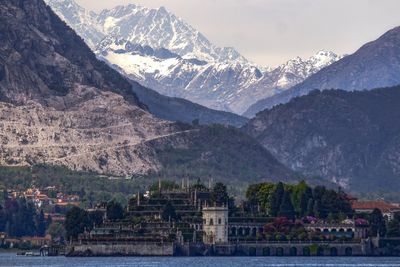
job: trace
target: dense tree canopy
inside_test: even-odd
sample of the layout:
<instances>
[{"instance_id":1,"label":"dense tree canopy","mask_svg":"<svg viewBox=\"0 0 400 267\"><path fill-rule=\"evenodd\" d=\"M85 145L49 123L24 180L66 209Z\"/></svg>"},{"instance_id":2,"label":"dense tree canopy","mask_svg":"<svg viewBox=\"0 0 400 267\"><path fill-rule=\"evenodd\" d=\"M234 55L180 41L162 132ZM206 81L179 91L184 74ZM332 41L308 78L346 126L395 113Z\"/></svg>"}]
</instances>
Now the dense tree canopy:
<instances>
[{"instance_id":1,"label":"dense tree canopy","mask_svg":"<svg viewBox=\"0 0 400 267\"><path fill-rule=\"evenodd\" d=\"M0 232L6 232L7 235L12 237L33 236L44 236L45 232L46 224L43 211L37 211L33 203L29 202L24 199L6 199L4 203L4 207L0 206Z\"/></svg>"},{"instance_id":2,"label":"dense tree canopy","mask_svg":"<svg viewBox=\"0 0 400 267\"><path fill-rule=\"evenodd\" d=\"M116 221L122 219L124 216L124 210L121 204L117 202L114 200L113 200L108 203L106 208L107 212L107 219L112 221Z\"/></svg>"},{"instance_id":3,"label":"dense tree canopy","mask_svg":"<svg viewBox=\"0 0 400 267\"><path fill-rule=\"evenodd\" d=\"M77 238L79 234L83 233L85 231L86 227L90 227L90 223L88 215L88 213L84 210L78 207L73 207L68 211L66 215L66 219L64 225L68 239L73 238Z\"/></svg>"},{"instance_id":4,"label":"dense tree canopy","mask_svg":"<svg viewBox=\"0 0 400 267\"><path fill-rule=\"evenodd\" d=\"M374 209L372 213L370 215L370 234L374 235L372 236L377 236L378 234L382 237L386 235L386 225L385 220L382 213L379 209Z\"/></svg>"},{"instance_id":5,"label":"dense tree canopy","mask_svg":"<svg viewBox=\"0 0 400 267\"><path fill-rule=\"evenodd\" d=\"M167 202L163 209L161 213L161 218L165 221L174 221L178 220L178 217L176 213L175 207L169 202Z\"/></svg>"},{"instance_id":6,"label":"dense tree canopy","mask_svg":"<svg viewBox=\"0 0 400 267\"><path fill-rule=\"evenodd\" d=\"M345 215L352 215L352 210L351 205L346 196L341 190L337 191L331 190L319 185L313 189L303 181L295 185L292 185L280 183L276 184L266 183L257 184L249 186L246 195L249 205L253 206L257 205L261 208L260 212L273 217L286 215L292 218L294 216L300 218L304 216L315 216L319 218L325 219L329 218L333 220L338 220Z\"/></svg>"},{"instance_id":7,"label":"dense tree canopy","mask_svg":"<svg viewBox=\"0 0 400 267\"><path fill-rule=\"evenodd\" d=\"M211 195L211 200L213 204L222 205L226 204L226 206L229 202L229 197L226 186L222 183L216 183L214 187L213 188Z\"/></svg>"}]
</instances>

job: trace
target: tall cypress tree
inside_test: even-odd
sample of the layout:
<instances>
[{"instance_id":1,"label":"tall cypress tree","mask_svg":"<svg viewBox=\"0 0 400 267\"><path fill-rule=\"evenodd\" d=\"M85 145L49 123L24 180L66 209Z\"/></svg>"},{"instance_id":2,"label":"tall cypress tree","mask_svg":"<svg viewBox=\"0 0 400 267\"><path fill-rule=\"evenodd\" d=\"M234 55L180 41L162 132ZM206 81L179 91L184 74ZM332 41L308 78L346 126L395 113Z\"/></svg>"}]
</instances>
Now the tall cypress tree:
<instances>
[{"instance_id":1,"label":"tall cypress tree","mask_svg":"<svg viewBox=\"0 0 400 267\"><path fill-rule=\"evenodd\" d=\"M283 195L282 202L279 209L278 216L285 217L289 219L294 220L295 218L295 212L293 204L291 200L290 194L287 190Z\"/></svg>"},{"instance_id":2,"label":"tall cypress tree","mask_svg":"<svg viewBox=\"0 0 400 267\"><path fill-rule=\"evenodd\" d=\"M314 201L313 209L313 213L316 218L320 218L321 216L321 205L319 200L315 200L317 201Z\"/></svg>"},{"instance_id":3,"label":"tall cypress tree","mask_svg":"<svg viewBox=\"0 0 400 267\"><path fill-rule=\"evenodd\" d=\"M276 187L271 199L271 206L270 215L274 217L276 217L277 216L280 209L280 206L285 192L284 191L284 186L282 182L279 182Z\"/></svg>"},{"instance_id":4,"label":"tall cypress tree","mask_svg":"<svg viewBox=\"0 0 400 267\"><path fill-rule=\"evenodd\" d=\"M0 232L4 232L5 230L6 220L7 222L6 218L6 215L4 210L2 206L0 204Z\"/></svg>"},{"instance_id":5,"label":"tall cypress tree","mask_svg":"<svg viewBox=\"0 0 400 267\"><path fill-rule=\"evenodd\" d=\"M385 236L386 232L386 229L385 220L382 213L379 209L374 209L372 213L370 215L370 225L371 233L373 236L377 236L378 234L378 232L381 237L384 236Z\"/></svg>"},{"instance_id":6,"label":"tall cypress tree","mask_svg":"<svg viewBox=\"0 0 400 267\"><path fill-rule=\"evenodd\" d=\"M107 218L108 219L112 221L114 221L122 219L124 216L124 210L121 204L114 200L113 200L108 203L107 204L106 210Z\"/></svg>"},{"instance_id":7,"label":"tall cypress tree","mask_svg":"<svg viewBox=\"0 0 400 267\"><path fill-rule=\"evenodd\" d=\"M308 201L307 205L307 209L306 214L308 216L314 216L314 201L311 197Z\"/></svg>"},{"instance_id":8,"label":"tall cypress tree","mask_svg":"<svg viewBox=\"0 0 400 267\"><path fill-rule=\"evenodd\" d=\"M301 196L300 200L299 209L298 213L300 217L303 217L307 209L307 206L308 202L304 193Z\"/></svg>"},{"instance_id":9,"label":"tall cypress tree","mask_svg":"<svg viewBox=\"0 0 400 267\"><path fill-rule=\"evenodd\" d=\"M213 203L211 204L215 204L214 203L218 205L228 204L229 200L229 197L226 186L224 184L220 183L216 183L212 191L211 196L211 200Z\"/></svg>"},{"instance_id":10,"label":"tall cypress tree","mask_svg":"<svg viewBox=\"0 0 400 267\"><path fill-rule=\"evenodd\" d=\"M41 210L39 214L37 214L35 219L36 233L37 236L45 236L46 228L46 222L43 210Z\"/></svg>"}]
</instances>

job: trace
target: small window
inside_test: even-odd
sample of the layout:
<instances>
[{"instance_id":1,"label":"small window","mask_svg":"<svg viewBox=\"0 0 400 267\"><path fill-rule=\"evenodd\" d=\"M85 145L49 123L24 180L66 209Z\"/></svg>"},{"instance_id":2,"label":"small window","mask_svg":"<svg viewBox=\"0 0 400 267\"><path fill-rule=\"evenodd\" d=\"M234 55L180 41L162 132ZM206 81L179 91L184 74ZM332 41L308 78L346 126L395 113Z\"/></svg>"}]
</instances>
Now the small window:
<instances>
[{"instance_id":1,"label":"small window","mask_svg":"<svg viewBox=\"0 0 400 267\"><path fill-rule=\"evenodd\" d=\"M213 220L214 219L210 219L210 224L208 225L214 225Z\"/></svg>"},{"instance_id":2,"label":"small window","mask_svg":"<svg viewBox=\"0 0 400 267\"><path fill-rule=\"evenodd\" d=\"M220 217L218 220L218 224L221 225L222 223L222 221Z\"/></svg>"}]
</instances>

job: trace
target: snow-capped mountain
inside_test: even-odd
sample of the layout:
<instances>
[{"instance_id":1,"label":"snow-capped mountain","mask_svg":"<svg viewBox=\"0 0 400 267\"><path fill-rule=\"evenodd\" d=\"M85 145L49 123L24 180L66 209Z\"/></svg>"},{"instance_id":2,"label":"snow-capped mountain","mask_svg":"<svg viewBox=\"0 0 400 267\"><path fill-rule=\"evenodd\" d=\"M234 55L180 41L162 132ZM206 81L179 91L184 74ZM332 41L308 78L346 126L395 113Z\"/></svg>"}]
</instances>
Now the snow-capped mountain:
<instances>
[{"instance_id":1,"label":"snow-capped mountain","mask_svg":"<svg viewBox=\"0 0 400 267\"><path fill-rule=\"evenodd\" d=\"M229 111L235 111L230 108L230 103L235 101L234 96L240 88L247 88L261 79L264 74L256 66L249 64L241 64L237 62L208 62L195 59L186 59L166 49L153 49L148 46L133 45L129 42L120 40L112 44L100 44L98 52L99 56L117 68L122 70L125 74L146 86L155 89L160 93L169 96L184 98L196 103L215 109Z\"/></svg>"},{"instance_id":2,"label":"snow-capped mountain","mask_svg":"<svg viewBox=\"0 0 400 267\"><path fill-rule=\"evenodd\" d=\"M321 51L308 59L297 57L272 70L263 71L256 66L249 64L242 64L234 62L214 62L210 63L194 59L185 59L165 49L155 49L134 45L129 42L120 40L110 44L100 44L99 56L122 71L127 75L148 87L155 89L160 93L168 96L181 97L208 107L221 110L230 111L241 114L256 101L283 91L301 82L308 77L341 58L332 52Z\"/></svg>"},{"instance_id":3,"label":"snow-capped mountain","mask_svg":"<svg viewBox=\"0 0 400 267\"><path fill-rule=\"evenodd\" d=\"M314 55L307 59L297 57L288 61L274 69L265 71L262 78L237 91L237 93L230 100L230 105L231 109L243 114L249 106L257 102L257 99L263 99L286 90L295 85L305 80L306 78L342 58L342 56L339 56L332 52L321 50Z\"/></svg>"},{"instance_id":4,"label":"snow-capped mountain","mask_svg":"<svg viewBox=\"0 0 400 267\"><path fill-rule=\"evenodd\" d=\"M207 107L241 114L251 105L259 100L273 95L301 82L309 76L341 58L332 52L320 51L309 59L295 58L274 69L267 67L261 67L251 63L232 48L220 48L214 45L203 35L181 19L169 12L163 7L156 9L150 9L135 5L119 6L113 9L103 11L98 14L86 11L72 0L46 0L58 15L77 32L96 53L98 57L106 61L120 71L147 87L151 88L164 95L184 98Z\"/></svg>"},{"instance_id":5,"label":"snow-capped mountain","mask_svg":"<svg viewBox=\"0 0 400 267\"><path fill-rule=\"evenodd\" d=\"M92 49L95 49L98 43L105 37L116 39L124 39L133 43L156 48L164 48L176 53L184 58L195 58L208 61L238 61L242 63L248 63L248 60L233 48L228 47L224 48L218 47L211 43L205 36L185 22L180 18L169 12L163 7L156 9L152 9L132 4L125 6L118 6L112 9L107 9L102 11L98 14L87 11L73 0L46 0L47 4L70 26L81 36Z\"/></svg>"},{"instance_id":6,"label":"snow-capped mountain","mask_svg":"<svg viewBox=\"0 0 400 267\"><path fill-rule=\"evenodd\" d=\"M295 86L279 94L262 99L253 104L245 113L246 116L251 117L262 110L269 109L277 105L286 103L294 98L309 94L313 90L319 90L340 89L350 91L369 90L379 88L395 86L400 84L400 27L398 26L390 30L377 39L367 43L362 46L354 53L345 57L314 74Z\"/></svg>"},{"instance_id":7,"label":"snow-capped mountain","mask_svg":"<svg viewBox=\"0 0 400 267\"><path fill-rule=\"evenodd\" d=\"M80 37L82 37L91 49L94 50L97 44L105 38L102 27L98 24L97 19L97 14L93 12L89 12L72 0L45 0L45 1L61 19L65 21L68 25L76 31Z\"/></svg>"}]
</instances>

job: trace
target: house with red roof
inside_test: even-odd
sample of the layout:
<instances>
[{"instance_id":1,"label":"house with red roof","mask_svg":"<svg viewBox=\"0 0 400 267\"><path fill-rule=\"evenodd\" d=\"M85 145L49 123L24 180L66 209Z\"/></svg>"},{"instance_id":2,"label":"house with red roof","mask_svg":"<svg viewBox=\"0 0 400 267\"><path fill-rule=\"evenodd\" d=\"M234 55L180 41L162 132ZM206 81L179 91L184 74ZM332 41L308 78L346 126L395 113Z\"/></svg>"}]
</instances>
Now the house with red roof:
<instances>
[{"instance_id":1,"label":"house with red roof","mask_svg":"<svg viewBox=\"0 0 400 267\"><path fill-rule=\"evenodd\" d=\"M394 215L396 212L400 212L400 206L397 204L388 203L384 201L354 201L353 203L352 201L352 206L353 210L357 213L371 213L375 209L379 209L387 220L392 220Z\"/></svg>"}]
</instances>

